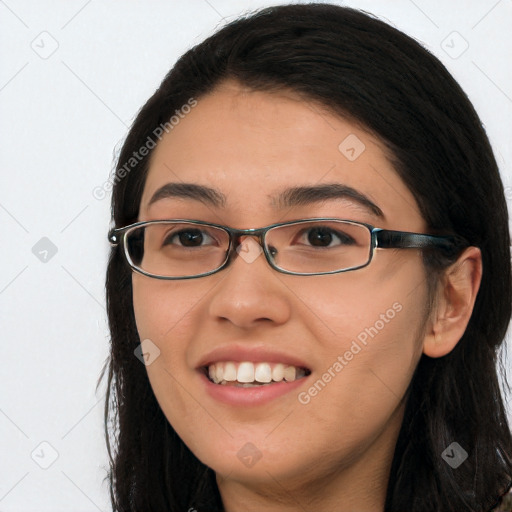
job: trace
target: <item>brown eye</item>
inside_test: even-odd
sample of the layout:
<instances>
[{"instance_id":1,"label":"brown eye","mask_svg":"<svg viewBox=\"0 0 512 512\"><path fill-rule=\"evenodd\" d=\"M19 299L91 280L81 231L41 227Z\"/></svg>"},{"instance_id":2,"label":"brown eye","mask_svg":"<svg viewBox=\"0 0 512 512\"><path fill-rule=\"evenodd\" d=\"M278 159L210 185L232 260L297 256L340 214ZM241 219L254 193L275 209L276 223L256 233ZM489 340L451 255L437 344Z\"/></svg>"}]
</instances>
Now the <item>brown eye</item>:
<instances>
[{"instance_id":1,"label":"brown eye","mask_svg":"<svg viewBox=\"0 0 512 512\"><path fill-rule=\"evenodd\" d=\"M334 245L352 245L356 242L352 237L345 233L323 226L311 228L304 231L307 235L307 242L313 246L329 247L333 241L336 242L336 238L340 243Z\"/></svg>"},{"instance_id":2,"label":"brown eye","mask_svg":"<svg viewBox=\"0 0 512 512\"><path fill-rule=\"evenodd\" d=\"M179 240L179 244L186 247L195 247L200 246L204 238L203 233L198 229L193 230L189 229L187 230L182 230L169 236L164 240L163 245L173 244L175 239Z\"/></svg>"}]
</instances>

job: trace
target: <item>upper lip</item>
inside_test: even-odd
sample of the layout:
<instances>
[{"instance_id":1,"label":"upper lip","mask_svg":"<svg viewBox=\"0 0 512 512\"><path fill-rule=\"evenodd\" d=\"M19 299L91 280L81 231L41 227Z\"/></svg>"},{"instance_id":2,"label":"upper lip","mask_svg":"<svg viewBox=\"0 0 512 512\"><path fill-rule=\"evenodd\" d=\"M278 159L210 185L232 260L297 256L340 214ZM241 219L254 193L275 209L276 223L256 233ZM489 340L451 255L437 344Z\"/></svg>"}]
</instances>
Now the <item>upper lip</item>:
<instances>
[{"instance_id":1,"label":"upper lip","mask_svg":"<svg viewBox=\"0 0 512 512\"><path fill-rule=\"evenodd\" d=\"M238 344L232 344L223 346L217 347L201 358L197 366L198 369L206 367L217 362L226 362L230 361L237 362L258 362L281 363L292 366L309 369L307 365L304 361L297 357L268 347L256 346L251 347Z\"/></svg>"}]
</instances>

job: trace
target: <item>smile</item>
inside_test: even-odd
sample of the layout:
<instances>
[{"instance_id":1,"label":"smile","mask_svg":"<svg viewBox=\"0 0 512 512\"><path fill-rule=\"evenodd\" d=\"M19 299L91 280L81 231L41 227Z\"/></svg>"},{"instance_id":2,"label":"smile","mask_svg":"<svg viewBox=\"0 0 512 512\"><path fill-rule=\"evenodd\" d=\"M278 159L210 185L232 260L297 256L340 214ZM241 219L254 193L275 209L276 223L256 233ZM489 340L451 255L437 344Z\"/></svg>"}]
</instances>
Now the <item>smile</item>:
<instances>
[{"instance_id":1,"label":"smile","mask_svg":"<svg viewBox=\"0 0 512 512\"><path fill-rule=\"evenodd\" d=\"M270 385L281 382L293 382L311 374L309 370L305 368L292 366L282 363L259 362L255 363L247 361L239 362L228 361L224 362L216 362L204 368L210 381L216 384L240 387L249 387Z\"/></svg>"}]
</instances>

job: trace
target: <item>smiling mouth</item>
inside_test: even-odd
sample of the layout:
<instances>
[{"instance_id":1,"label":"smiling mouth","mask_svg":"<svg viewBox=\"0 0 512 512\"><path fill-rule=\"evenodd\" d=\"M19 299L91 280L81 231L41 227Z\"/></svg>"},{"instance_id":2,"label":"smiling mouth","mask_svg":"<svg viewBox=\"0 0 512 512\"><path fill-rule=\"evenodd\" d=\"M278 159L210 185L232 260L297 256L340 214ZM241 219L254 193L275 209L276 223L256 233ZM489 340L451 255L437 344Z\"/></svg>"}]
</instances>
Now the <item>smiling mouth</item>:
<instances>
[{"instance_id":1,"label":"smiling mouth","mask_svg":"<svg viewBox=\"0 0 512 512\"><path fill-rule=\"evenodd\" d=\"M280 363L273 363L261 362L255 363L247 361L241 362L225 361L227 362L217 362L201 368L202 373L214 384L246 388L260 386L266 386L283 382L293 382L311 374L310 370L306 368L293 366Z\"/></svg>"}]
</instances>

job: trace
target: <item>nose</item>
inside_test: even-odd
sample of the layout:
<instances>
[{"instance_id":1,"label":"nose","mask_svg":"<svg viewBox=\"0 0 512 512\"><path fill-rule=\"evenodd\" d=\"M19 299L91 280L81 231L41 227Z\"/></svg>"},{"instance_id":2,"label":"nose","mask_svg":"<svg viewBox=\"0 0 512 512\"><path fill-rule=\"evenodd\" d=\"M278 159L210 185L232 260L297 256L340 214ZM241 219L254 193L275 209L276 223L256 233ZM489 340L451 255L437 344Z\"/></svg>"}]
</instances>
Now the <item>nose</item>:
<instances>
[{"instance_id":1,"label":"nose","mask_svg":"<svg viewBox=\"0 0 512 512\"><path fill-rule=\"evenodd\" d=\"M278 324L284 323L291 317L291 304L288 289L267 262L263 250L256 237L252 236L242 236L229 264L218 276L221 282L217 284L211 295L209 313L214 319L227 321L241 328L248 328L257 326L264 322Z\"/></svg>"}]
</instances>

